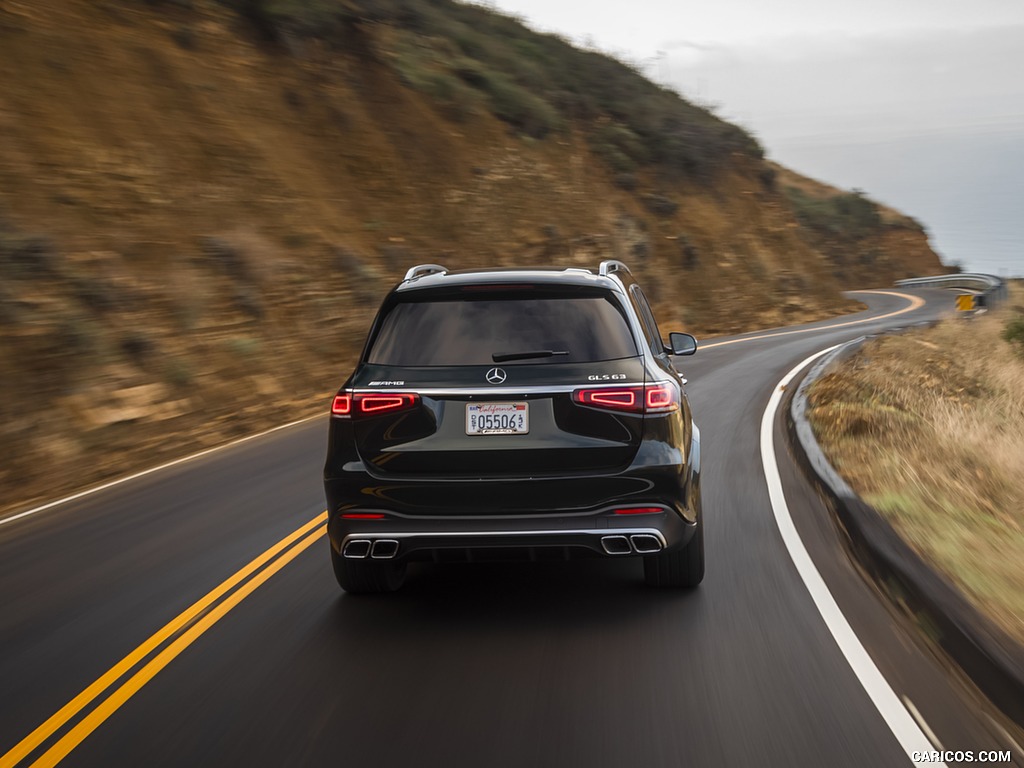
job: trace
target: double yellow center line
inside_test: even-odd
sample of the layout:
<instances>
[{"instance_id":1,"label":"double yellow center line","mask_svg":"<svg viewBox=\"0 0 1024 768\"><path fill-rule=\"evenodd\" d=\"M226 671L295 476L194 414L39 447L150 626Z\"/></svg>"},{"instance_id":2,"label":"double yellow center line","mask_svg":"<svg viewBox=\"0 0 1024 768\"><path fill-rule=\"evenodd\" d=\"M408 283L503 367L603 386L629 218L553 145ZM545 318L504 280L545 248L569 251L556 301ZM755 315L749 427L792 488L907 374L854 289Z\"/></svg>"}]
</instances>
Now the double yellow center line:
<instances>
[{"instance_id":1,"label":"double yellow center line","mask_svg":"<svg viewBox=\"0 0 1024 768\"><path fill-rule=\"evenodd\" d=\"M271 547L231 576L168 623L110 669L0 758L0 768L13 768L52 737L85 709L98 700L123 677L149 657L148 661L98 703L93 709L31 764L32 768L56 765L150 680L227 613L276 573L325 534L327 515L325 511Z\"/></svg>"}]
</instances>

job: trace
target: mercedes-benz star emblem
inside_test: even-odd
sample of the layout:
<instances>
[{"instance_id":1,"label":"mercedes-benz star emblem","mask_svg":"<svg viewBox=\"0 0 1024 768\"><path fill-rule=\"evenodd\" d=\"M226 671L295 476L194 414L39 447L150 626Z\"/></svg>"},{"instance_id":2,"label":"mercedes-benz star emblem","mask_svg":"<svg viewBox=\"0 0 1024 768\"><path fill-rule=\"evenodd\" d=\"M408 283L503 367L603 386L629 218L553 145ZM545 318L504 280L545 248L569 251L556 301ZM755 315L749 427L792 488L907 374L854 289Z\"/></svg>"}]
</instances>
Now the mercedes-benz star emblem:
<instances>
[{"instance_id":1,"label":"mercedes-benz star emblem","mask_svg":"<svg viewBox=\"0 0 1024 768\"><path fill-rule=\"evenodd\" d=\"M489 370L486 375L486 382L493 384L501 384L506 380L507 376L506 372L500 368L496 367Z\"/></svg>"}]
</instances>

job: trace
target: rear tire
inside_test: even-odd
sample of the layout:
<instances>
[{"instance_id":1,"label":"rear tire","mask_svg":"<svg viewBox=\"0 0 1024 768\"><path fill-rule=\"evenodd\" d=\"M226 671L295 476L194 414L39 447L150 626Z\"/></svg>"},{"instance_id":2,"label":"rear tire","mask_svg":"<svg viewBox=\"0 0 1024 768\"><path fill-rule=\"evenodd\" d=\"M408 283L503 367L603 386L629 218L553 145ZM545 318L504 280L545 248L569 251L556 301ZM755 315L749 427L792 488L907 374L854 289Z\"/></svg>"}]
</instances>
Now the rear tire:
<instances>
[{"instance_id":1,"label":"rear tire","mask_svg":"<svg viewBox=\"0 0 1024 768\"><path fill-rule=\"evenodd\" d=\"M696 530L688 543L679 549L644 557L644 569L646 584L656 587L695 587L700 584L704 576L704 543L702 518L698 518Z\"/></svg>"},{"instance_id":2,"label":"rear tire","mask_svg":"<svg viewBox=\"0 0 1024 768\"><path fill-rule=\"evenodd\" d=\"M404 562L364 560L352 560L341 557L331 546L331 556L334 572L339 585L345 591L352 594L390 593L397 590L404 584L408 565Z\"/></svg>"}]
</instances>

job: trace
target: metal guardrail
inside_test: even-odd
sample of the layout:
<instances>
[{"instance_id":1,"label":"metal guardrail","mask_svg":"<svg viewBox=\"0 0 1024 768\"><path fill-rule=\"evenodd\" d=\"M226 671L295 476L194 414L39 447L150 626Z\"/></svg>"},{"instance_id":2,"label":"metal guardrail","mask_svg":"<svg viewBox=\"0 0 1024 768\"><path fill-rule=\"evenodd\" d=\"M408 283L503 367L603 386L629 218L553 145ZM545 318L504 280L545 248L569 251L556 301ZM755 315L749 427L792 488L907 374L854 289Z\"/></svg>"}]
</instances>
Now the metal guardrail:
<instances>
[{"instance_id":1,"label":"metal guardrail","mask_svg":"<svg viewBox=\"0 0 1024 768\"><path fill-rule=\"evenodd\" d=\"M896 281L895 285L899 287L915 287L958 288L978 293L973 308L978 309L984 308L989 309L1008 298L1008 291L1006 283L1003 279L995 276L981 273L961 273L930 277L913 278Z\"/></svg>"},{"instance_id":2,"label":"metal guardrail","mask_svg":"<svg viewBox=\"0 0 1024 768\"><path fill-rule=\"evenodd\" d=\"M876 509L862 500L839 475L822 452L808 420L808 388L836 362L853 353L867 338L862 337L838 348L815 364L797 387L789 387L790 402L787 435L797 461L828 498L845 535L844 540L851 548L857 560L882 588L922 626L932 628L928 633L932 641L942 648L995 705L1019 724L1024 724L1024 646L977 609L962 593L924 561L899 535Z\"/></svg>"}]
</instances>

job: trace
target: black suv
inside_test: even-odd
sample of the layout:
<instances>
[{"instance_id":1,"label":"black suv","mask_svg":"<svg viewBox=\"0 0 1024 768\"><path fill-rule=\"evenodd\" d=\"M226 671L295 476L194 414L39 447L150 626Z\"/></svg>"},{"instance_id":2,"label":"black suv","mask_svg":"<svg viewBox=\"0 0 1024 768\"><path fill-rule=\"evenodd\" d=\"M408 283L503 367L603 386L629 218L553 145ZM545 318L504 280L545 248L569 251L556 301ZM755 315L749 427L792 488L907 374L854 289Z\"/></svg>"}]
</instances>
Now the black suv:
<instances>
[{"instance_id":1,"label":"black suv","mask_svg":"<svg viewBox=\"0 0 1024 768\"><path fill-rule=\"evenodd\" d=\"M644 295L623 263L605 260L596 274L586 269L498 269L450 272L438 265L415 266L386 297L370 330L359 365L333 399L325 477L332 561L339 584L348 592L384 592L401 587L409 561L567 558L571 556L642 557L647 583L658 586L696 586L704 576L699 435L670 355L693 355L698 344L689 334L673 333L666 348Z\"/></svg>"}]
</instances>

